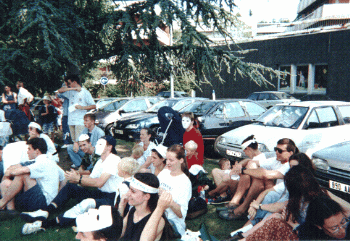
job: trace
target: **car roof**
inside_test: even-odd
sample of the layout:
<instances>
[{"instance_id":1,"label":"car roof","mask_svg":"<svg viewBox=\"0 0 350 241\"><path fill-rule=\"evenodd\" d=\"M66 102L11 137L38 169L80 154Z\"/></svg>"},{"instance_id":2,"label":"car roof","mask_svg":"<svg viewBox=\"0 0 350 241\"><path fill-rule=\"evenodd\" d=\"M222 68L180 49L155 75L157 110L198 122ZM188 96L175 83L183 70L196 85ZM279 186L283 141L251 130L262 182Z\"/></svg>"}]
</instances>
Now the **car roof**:
<instances>
[{"instance_id":1,"label":"car roof","mask_svg":"<svg viewBox=\"0 0 350 241\"><path fill-rule=\"evenodd\" d=\"M333 105L331 106L340 105L349 105L350 103L350 102L338 101L302 101L300 102L293 102L289 104L277 104L280 105L299 106L304 107L313 107L322 106L326 106Z\"/></svg>"},{"instance_id":2,"label":"car roof","mask_svg":"<svg viewBox=\"0 0 350 241\"><path fill-rule=\"evenodd\" d=\"M255 93L283 93L288 94L288 93L281 91L259 91L257 92L252 92Z\"/></svg>"}]
</instances>

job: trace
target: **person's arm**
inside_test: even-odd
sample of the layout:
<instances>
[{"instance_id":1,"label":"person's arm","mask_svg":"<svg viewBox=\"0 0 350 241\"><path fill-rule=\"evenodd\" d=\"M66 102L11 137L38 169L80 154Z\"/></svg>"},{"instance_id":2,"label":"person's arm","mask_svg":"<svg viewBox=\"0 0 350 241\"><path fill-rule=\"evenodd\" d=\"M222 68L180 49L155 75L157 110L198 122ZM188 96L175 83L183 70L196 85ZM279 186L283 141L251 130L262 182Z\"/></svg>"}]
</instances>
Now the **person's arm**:
<instances>
[{"instance_id":1,"label":"person's arm","mask_svg":"<svg viewBox=\"0 0 350 241\"><path fill-rule=\"evenodd\" d=\"M162 234L164 228L165 222L162 216L165 211L170 205L173 200L171 194L167 192L163 192L160 196L156 208L147 222L141 234L140 240L142 241L146 241L159 240Z\"/></svg>"},{"instance_id":2,"label":"person's arm","mask_svg":"<svg viewBox=\"0 0 350 241\"><path fill-rule=\"evenodd\" d=\"M86 106L76 105L75 108L78 109L83 110L87 110L96 109L96 105L95 104L93 105Z\"/></svg>"},{"instance_id":3,"label":"person's arm","mask_svg":"<svg viewBox=\"0 0 350 241\"><path fill-rule=\"evenodd\" d=\"M283 179L284 177L280 171L276 170L268 170L261 168L257 168L259 169L246 169L242 170L242 174L246 174L251 176L255 178L262 179L268 179L272 180L279 179Z\"/></svg>"},{"instance_id":4,"label":"person's arm","mask_svg":"<svg viewBox=\"0 0 350 241\"><path fill-rule=\"evenodd\" d=\"M145 162L141 167L140 169L148 169L148 168L152 162L151 157L152 156L148 156Z\"/></svg>"},{"instance_id":5,"label":"person's arm","mask_svg":"<svg viewBox=\"0 0 350 241\"><path fill-rule=\"evenodd\" d=\"M2 97L2 101L4 104L8 104L9 102L6 100L5 95L3 92Z\"/></svg>"},{"instance_id":6,"label":"person's arm","mask_svg":"<svg viewBox=\"0 0 350 241\"><path fill-rule=\"evenodd\" d=\"M260 208L263 210L268 211L274 213L278 213L282 212L284 208L285 208L288 203L288 201L284 201L286 202L279 202L268 204L264 204L260 205Z\"/></svg>"},{"instance_id":7,"label":"person's arm","mask_svg":"<svg viewBox=\"0 0 350 241\"><path fill-rule=\"evenodd\" d=\"M107 173L102 173L100 177L98 178L92 178L86 175L80 175L77 171L73 170L69 171L66 171L65 176L67 180L71 183L74 183L82 185L82 186L93 187L101 188L107 181L110 178L111 174Z\"/></svg>"},{"instance_id":8,"label":"person's arm","mask_svg":"<svg viewBox=\"0 0 350 241\"><path fill-rule=\"evenodd\" d=\"M40 114L42 115L40 116L44 116L49 114L49 108L48 110L49 105L45 105L45 109L46 111Z\"/></svg>"},{"instance_id":9,"label":"person's arm","mask_svg":"<svg viewBox=\"0 0 350 241\"><path fill-rule=\"evenodd\" d=\"M17 95L14 91L13 93L14 99L12 102L13 103L17 103ZM10 103L10 102L9 101L9 103Z\"/></svg>"},{"instance_id":10,"label":"person's arm","mask_svg":"<svg viewBox=\"0 0 350 241\"><path fill-rule=\"evenodd\" d=\"M73 90L76 91L80 92L81 88L80 87L76 87L74 88L63 86L65 87L62 87L59 89L58 90L59 93L62 93Z\"/></svg>"},{"instance_id":11,"label":"person's arm","mask_svg":"<svg viewBox=\"0 0 350 241\"><path fill-rule=\"evenodd\" d=\"M180 218L184 217L182 216L181 207L180 205L173 201L172 201L169 207L179 218Z\"/></svg>"},{"instance_id":12,"label":"person's arm","mask_svg":"<svg viewBox=\"0 0 350 241\"><path fill-rule=\"evenodd\" d=\"M242 167L245 167L248 163L249 162L255 162L259 168L259 162L255 160L249 159L245 159L241 161L238 163L242 165Z\"/></svg>"},{"instance_id":13,"label":"person's arm","mask_svg":"<svg viewBox=\"0 0 350 241\"><path fill-rule=\"evenodd\" d=\"M123 227L122 232L120 238L122 238L124 236L126 229L128 217L129 214L129 212L123 220ZM122 214L121 214L122 216L124 215Z\"/></svg>"},{"instance_id":14,"label":"person's arm","mask_svg":"<svg viewBox=\"0 0 350 241\"><path fill-rule=\"evenodd\" d=\"M29 170L28 166L23 166L19 165L21 166L19 167L14 170L12 170L10 174L12 175L10 176L15 176L19 175L26 174L30 173L30 168Z\"/></svg>"}]
</instances>

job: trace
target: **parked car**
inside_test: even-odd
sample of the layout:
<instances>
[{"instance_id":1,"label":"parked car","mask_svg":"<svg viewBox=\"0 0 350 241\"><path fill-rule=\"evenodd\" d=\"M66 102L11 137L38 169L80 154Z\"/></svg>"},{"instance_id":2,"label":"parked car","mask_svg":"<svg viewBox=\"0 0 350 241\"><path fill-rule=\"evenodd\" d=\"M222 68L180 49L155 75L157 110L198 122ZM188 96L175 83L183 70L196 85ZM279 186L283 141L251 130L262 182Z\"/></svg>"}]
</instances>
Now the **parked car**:
<instances>
[{"instance_id":1,"label":"parked car","mask_svg":"<svg viewBox=\"0 0 350 241\"><path fill-rule=\"evenodd\" d=\"M224 99L220 100L209 100L197 101L181 110L181 113L186 112L193 112L195 116L199 123L199 129L203 137L205 145L213 143L218 136L228 131L244 125L250 124L257 118L266 111L266 109L250 100L244 99Z\"/></svg>"},{"instance_id":2,"label":"parked car","mask_svg":"<svg viewBox=\"0 0 350 241\"><path fill-rule=\"evenodd\" d=\"M45 105L44 104L42 98L38 97L34 97L34 99L31 104L30 109L31 114L32 116L32 120L34 120L36 122L41 124L39 113L41 107Z\"/></svg>"},{"instance_id":3,"label":"parked car","mask_svg":"<svg viewBox=\"0 0 350 241\"><path fill-rule=\"evenodd\" d=\"M174 110L178 111L197 100L204 99L206 98L170 98L164 100L157 103L151 107L146 111L137 115L134 115L129 117L125 117L115 122L114 127L112 133L115 137L119 139L130 140L135 140L139 139L141 128L151 128L156 132L160 125L157 115L159 109L164 106L168 106L173 108Z\"/></svg>"},{"instance_id":4,"label":"parked car","mask_svg":"<svg viewBox=\"0 0 350 241\"><path fill-rule=\"evenodd\" d=\"M309 95L305 95L301 97L300 96L300 101L321 101L332 100L329 96L325 95L315 94L311 94Z\"/></svg>"},{"instance_id":5,"label":"parked car","mask_svg":"<svg viewBox=\"0 0 350 241\"><path fill-rule=\"evenodd\" d=\"M174 91L174 98L183 97L190 97L186 92L180 91ZM169 91L161 91L163 92L159 92L156 96L162 97L165 98L170 98L171 96L171 92Z\"/></svg>"},{"instance_id":6,"label":"parked car","mask_svg":"<svg viewBox=\"0 0 350 241\"><path fill-rule=\"evenodd\" d=\"M115 100L119 97L106 97L104 98L99 98L95 99L96 107L97 108L93 111L95 111L99 109L105 105L113 101L114 100Z\"/></svg>"},{"instance_id":7,"label":"parked car","mask_svg":"<svg viewBox=\"0 0 350 241\"><path fill-rule=\"evenodd\" d=\"M242 141L250 135L254 134L259 144L260 150L270 156L275 155L274 148L278 140L284 138L290 138L295 142L300 151L305 152L310 156L316 151L325 147L350 139L349 135L350 127L350 103L337 101L316 101L314 102L294 102L290 104L283 104L273 107L258 118L254 124L244 126L228 132L217 138L214 147L219 154L233 160L246 157L241 147Z\"/></svg>"},{"instance_id":8,"label":"parked car","mask_svg":"<svg viewBox=\"0 0 350 241\"><path fill-rule=\"evenodd\" d=\"M110 130L113 126L114 122L122 117L140 113L146 110L161 99L160 97L126 97L122 98L119 98L102 107L97 111L95 112L97 125L104 130L105 130L106 134L110 134Z\"/></svg>"},{"instance_id":9,"label":"parked car","mask_svg":"<svg viewBox=\"0 0 350 241\"><path fill-rule=\"evenodd\" d=\"M316 169L315 175L321 185L330 189L335 190L336 193L341 194L346 194L349 198L350 190L350 155L349 157L350 149L350 141L339 143L329 147L327 147L312 154L312 161Z\"/></svg>"},{"instance_id":10,"label":"parked car","mask_svg":"<svg viewBox=\"0 0 350 241\"><path fill-rule=\"evenodd\" d=\"M285 103L285 104L294 102L299 101L301 101L288 94L284 92L272 91L263 91L261 92L255 92L249 95L247 98L256 102L268 109L277 104L281 104Z\"/></svg>"}]
</instances>

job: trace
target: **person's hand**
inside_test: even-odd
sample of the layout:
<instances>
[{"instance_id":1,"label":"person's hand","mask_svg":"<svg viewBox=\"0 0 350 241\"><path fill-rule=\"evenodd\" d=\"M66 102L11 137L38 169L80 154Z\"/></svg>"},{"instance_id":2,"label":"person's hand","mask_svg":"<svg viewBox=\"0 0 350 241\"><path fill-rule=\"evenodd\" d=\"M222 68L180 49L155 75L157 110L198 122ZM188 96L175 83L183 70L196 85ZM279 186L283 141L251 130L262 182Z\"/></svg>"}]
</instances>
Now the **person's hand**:
<instances>
[{"instance_id":1,"label":"person's hand","mask_svg":"<svg viewBox=\"0 0 350 241\"><path fill-rule=\"evenodd\" d=\"M158 200L157 206L163 210L165 210L170 207L170 206L173 201L172 196L169 192L163 191Z\"/></svg>"},{"instance_id":2,"label":"person's hand","mask_svg":"<svg viewBox=\"0 0 350 241\"><path fill-rule=\"evenodd\" d=\"M73 150L76 154L79 150L79 146L78 142L74 142L73 146Z\"/></svg>"},{"instance_id":3,"label":"person's hand","mask_svg":"<svg viewBox=\"0 0 350 241\"><path fill-rule=\"evenodd\" d=\"M242 169L242 165L237 163L234 165L233 166L230 172L230 175L237 175L241 174Z\"/></svg>"},{"instance_id":4,"label":"person's hand","mask_svg":"<svg viewBox=\"0 0 350 241\"><path fill-rule=\"evenodd\" d=\"M248 218L251 220L253 220L255 217L257 212L257 208L256 210L255 208L251 206L248 210L248 213L250 217Z\"/></svg>"},{"instance_id":5,"label":"person's hand","mask_svg":"<svg viewBox=\"0 0 350 241\"><path fill-rule=\"evenodd\" d=\"M65 174L65 178L71 183L79 183L80 175L77 171L71 169L70 171L66 171Z\"/></svg>"},{"instance_id":6,"label":"person's hand","mask_svg":"<svg viewBox=\"0 0 350 241\"><path fill-rule=\"evenodd\" d=\"M79 87L76 87L73 89L79 92L81 91L81 87L77 86Z\"/></svg>"},{"instance_id":7,"label":"person's hand","mask_svg":"<svg viewBox=\"0 0 350 241\"><path fill-rule=\"evenodd\" d=\"M78 109L83 110L83 106L79 105L75 105L75 109Z\"/></svg>"},{"instance_id":8,"label":"person's hand","mask_svg":"<svg viewBox=\"0 0 350 241\"><path fill-rule=\"evenodd\" d=\"M259 208L260 203L255 200L253 200L250 205L250 207L252 207L256 209L260 209Z\"/></svg>"}]
</instances>

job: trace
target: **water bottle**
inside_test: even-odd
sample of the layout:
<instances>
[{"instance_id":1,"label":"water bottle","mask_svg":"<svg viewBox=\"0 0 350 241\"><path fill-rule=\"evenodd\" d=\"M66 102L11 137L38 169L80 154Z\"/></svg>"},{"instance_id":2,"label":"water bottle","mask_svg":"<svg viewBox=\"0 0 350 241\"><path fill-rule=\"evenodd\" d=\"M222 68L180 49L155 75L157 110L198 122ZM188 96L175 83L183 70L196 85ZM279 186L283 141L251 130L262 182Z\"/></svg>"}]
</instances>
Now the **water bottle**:
<instances>
[{"instance_id":1,"label":"water bottle","mask_svg":"<svg viewBox=\"0 0 350 241\"><path fill-rule=\"evenodd\" d=\"M214 89L212 92L212 99L215 100L216 100L215 91Z\"/></svg>"}]
</instances>

